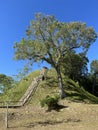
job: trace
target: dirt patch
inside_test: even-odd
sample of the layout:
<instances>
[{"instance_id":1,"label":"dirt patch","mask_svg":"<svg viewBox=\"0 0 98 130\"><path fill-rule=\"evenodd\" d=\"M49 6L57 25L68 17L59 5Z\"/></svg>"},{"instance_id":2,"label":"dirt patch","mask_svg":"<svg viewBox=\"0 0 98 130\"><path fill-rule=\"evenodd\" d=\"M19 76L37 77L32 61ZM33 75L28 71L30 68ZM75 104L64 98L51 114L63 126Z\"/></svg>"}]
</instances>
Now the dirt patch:
<instances>
[{"instance_id":1,"label":"dirt patch","mask_svg":"<svg viewBox=\"0 0 98 130\"><path fill-rule=\"evenodd\" d=\"M54 111L54 110L50 112L46 112L46 109L41 108L38 104L38 106L34 106L30 105L15 109L9 109L9 123L8 121L9 126L9 130L66 130L98 130L98 105L90 104L79 103L71 102L67 100L63 100L62 102L61 100L61 105L66 106L68 106L61 109L59 110L61 111ZM5 109L3 110L0 109L0 130L5 130L4 115Z\"/></svg>"}]
</instances>

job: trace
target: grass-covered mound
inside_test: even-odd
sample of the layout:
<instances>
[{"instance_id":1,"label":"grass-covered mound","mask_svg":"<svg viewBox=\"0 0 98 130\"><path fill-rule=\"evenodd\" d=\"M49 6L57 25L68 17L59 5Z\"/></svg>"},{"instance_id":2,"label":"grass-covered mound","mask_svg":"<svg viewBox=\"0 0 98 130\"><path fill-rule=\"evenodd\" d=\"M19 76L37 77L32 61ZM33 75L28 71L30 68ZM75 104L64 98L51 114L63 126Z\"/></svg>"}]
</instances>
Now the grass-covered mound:
<instances>
[{"instance_id":1,"label":"grass-covered mound","mask_svg":"<svg viewBox=\"0 0 98 130\"><path fill-rule=\"evenodd\" d=\"M41 100L47 96L48 95L52 96L56 94L60 94L58 93L59 89L58 91L58 85L56 72L52 69L51 68L48 72L47 76L47 80L41 81L38 86L36 90L35 94L31 95L31 96L28 102L26 103L29 104L39 104ZM74 101L83 101L89 103L98 103L98 98L89 93L82 88L84 87L81 87L76 83L70 79L69 79L65 77L63 77L63 83L65 87L64 90L65 88L66 95L66 97L67 95L66 100L67 98ZM20 81L17 86L16 86L11 89L5 94L0 95L0 101L19 101L19 100L23 95L31 83L33 79L39 75L40 71L36 71L31 73Z\"/></svg>"}]
</instances>

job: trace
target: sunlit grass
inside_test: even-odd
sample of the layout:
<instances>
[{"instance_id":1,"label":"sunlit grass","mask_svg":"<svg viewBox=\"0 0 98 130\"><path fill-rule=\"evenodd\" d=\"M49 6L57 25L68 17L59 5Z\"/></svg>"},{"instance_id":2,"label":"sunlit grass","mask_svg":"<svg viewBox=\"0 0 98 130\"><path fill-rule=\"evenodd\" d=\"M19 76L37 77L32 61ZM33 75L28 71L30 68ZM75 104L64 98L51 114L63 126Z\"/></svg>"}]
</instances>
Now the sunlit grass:
<instances>
[{"instance_id":1,"label":"sunlit grass","mask_svg":"<svg viewBox=\"0 0 98 130\"><path fill-rule=\"evenodd\" d=\"M34 94L33 93L27 103L28 104L39 104L40 100L41 100L47 96L48 95L53 96L51 95L59 94L59 90L58 86L57 77L56 73L54 69L50 69L48 72L47 77L47 79L43 81L41 81L38 85L36 90ZM67 79L69 78L63 76L63 85L65 86L66 98L67 99L69 99L75 101L81 101L89 103L98 103L98 98L86 91L76 83L70 79ZM6 94L2 95L1 93L0 97L0 101L19 101L19 100L24 94L31 83L35 77L39 76L40 72L39 70L37 71L35 71L31 73L20 81L17 85L18 86L16 86L9 90Z\"/></svg>"}]
</instances>

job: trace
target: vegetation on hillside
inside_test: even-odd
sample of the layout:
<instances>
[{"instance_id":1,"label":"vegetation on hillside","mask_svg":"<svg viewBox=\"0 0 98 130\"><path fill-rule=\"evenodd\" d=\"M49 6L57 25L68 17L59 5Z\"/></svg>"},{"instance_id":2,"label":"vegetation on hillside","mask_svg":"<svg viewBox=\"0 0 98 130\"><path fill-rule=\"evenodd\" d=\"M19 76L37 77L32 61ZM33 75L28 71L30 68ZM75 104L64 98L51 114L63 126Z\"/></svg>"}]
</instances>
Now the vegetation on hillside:
<instances>
[{"instance_id":1,"label":"vegetation on hillside","mask_svg":"<svg viewBox=\"0 0 98 130\"><path fill-rule=\"evenodd\" d=\"M98 36L94 29L91 27L87 27L85 23L79 22L69 22L71 23L62 22L58 21L54 16L49 16L42 14L36 14L34 20L32 20L30 25L26 31L26 36L28 36L24 38L19 42L15 43L14 46L15 51L14 56L15 60L25 60L29 62L28 66L33 64L35 62L39 62L44 61L51 65L54 69L50 69L47 76L47 80L41 81L39 84L35 94L31 97L31 101L30 99L29 103L38 103L40 99L47 97L47 95L51 96L55 94L60 94L60 98L70 98L73 100L81 100L81 101L97 103L98 101L97 97L94 96L98 96L98 80L97 76L98 72L98 61L96 60L92 61L91 66L91 71L89 74L87 65L89 61L88 56L87 58L86 54L91 44L96 41L96 40ZM19 101L19 100L24 94L31 83L33 79L39 75L40 71L36 71L27 75L28 70L30 69L26 66L24 66L24 73L20 72L21 80L13 85L12 78L6 76L1 74L0 83L1 87L2 89L3 87L4 91L0 96L0 101Z\"/></svg>"},{"instance_id":2,"label":"vegetation on hillside","mask_svg":"<svg viewBox=\"0 0 98 130\"><path fill-rule=\"evenodd\" d=\"M59 89L60 97L63 98L66 96L65 92L63 88L62 75L61 76L62 70L61 72L62 62L64 62L64 57L73 51L74 51L85 56L91 44L96 41L97 35L97 34L93 28L91 27L87 27L85 23L79 22L69 22L71 23L62 22L58 20L53 16L45 15L40 13L35 15L35 19L31 21L30 25L26 31L26 33L27 37L22 39L21 40L21 41L14 44L15 53L14 58L17 60L28 60L30 63L31 64L34 62L44 61L48 63L55 69L57 74L58 84ZM81 50L82 51L77 51L77 50Z\"/></svg>"},{"instance_id":3,"label":"vegetation on hillside","mask_svg":"<svg viewBox=\"0 0 98 130\"><path fill-rule=\"evenodd\" d=\"M32 94L30 98L27 103L28 104L37 104L37 105L41 103L39 102L47 96L47 95L52 96L57 95L59 94L57 78L55 77L57 77L56 73L54 69L50 69L48 72L47 79L43 81L40 82L34 95L32 97ZM75 101L79 101L80 103L80 101L88 103L98 103L98 98L91 94L82 87L81 87L75 82L67 77L63 77L63 85L65 86L64 90L66 93L66 98L64 99L69 99ZM31 73L20 81L17 86L14 87L9 90L6 94L2 94L0 97L0 101L19 101L19 100L23 95L31 83L33 79L39 75L40 71L36 71L32 73Z\"/></svg>"},{"instance_id":4,"label":"vegetation on hillside","mask_svg":"<svg viewBox=\"0 0 98 130\"><path fill-rule=\"evenodd\" d=\"M38 76L40 72L38 71L34 71L36 72L31 73L22 79L12 88L5 93L1 94L0 97L0 101L5 101L3 102L8 101L19 101L19 100L23 95L26 91L29 86L34 78L34 77Z\"/></svg>"}]
</instances>

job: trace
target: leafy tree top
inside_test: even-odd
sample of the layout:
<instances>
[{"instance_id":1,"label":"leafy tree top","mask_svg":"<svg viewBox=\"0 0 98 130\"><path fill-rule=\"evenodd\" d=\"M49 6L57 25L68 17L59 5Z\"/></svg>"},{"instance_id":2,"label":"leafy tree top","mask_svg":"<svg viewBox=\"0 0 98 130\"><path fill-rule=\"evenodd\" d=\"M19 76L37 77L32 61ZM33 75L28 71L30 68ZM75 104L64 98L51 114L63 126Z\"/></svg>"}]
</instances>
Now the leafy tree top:
<instances>
[{"instance_id":1,"label":"leafy tree top","mask_svg":"<svg viewBox=\"0 0 98 130\"><path fill-rule=\"evenodd\" d=\"M75 50L76 52L76 49L81 48L82 52L87 52L88 49L93 42L95 42L97 35L93 28L91 27L87 27L85 23L77 22L69 22L71 23L62 22L58 21L54 16L48 16L41 14L36 14L35 17L35 19L31 21L30 25L26 31L26 35L29 36L25 39L23 38L19 43L15 43L14 47L15 49L15 59L21 60L25 60L28 59L32 62L36 62L42 60L43 62L43 60L49 63L54 67L58 66L62 62L63 58L66 53L72 51L70 50Z\"/></svg>"}]
</instances>

